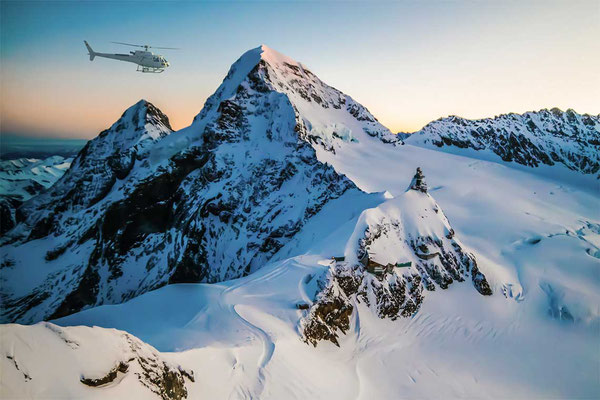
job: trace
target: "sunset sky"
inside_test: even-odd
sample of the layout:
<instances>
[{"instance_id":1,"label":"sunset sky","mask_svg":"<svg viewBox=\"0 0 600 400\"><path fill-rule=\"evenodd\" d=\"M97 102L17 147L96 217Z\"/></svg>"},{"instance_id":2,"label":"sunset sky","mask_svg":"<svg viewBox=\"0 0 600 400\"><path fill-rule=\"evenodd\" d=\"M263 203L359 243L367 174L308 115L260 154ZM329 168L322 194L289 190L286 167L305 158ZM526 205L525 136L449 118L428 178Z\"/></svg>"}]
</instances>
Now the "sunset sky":
<instances>
[{"instance_id":1,"label":"sunset sky","mask_svg":"<svg viewBox=\"0 0 600 400\"><path fill-rule=\"evenodd\" d=\"M318 77L362 103L391 131L415 131L431 120L454 114L469 118L492 117L497 114L555 107L596 114L600 113L600 0L558 2L448 1L430 2L402 1L302 2L280 1L258 2L101 2L1 2L1 133L90 139L114 122L126 108L144 97L164 111L177 129L188 125L223 79L230 65L244 52L263 43L307 65ZM133 49L111 44L111 40L182 48L176 51L160 51L172 64L163 74L140 74L133 64L104 59L89 62L83 42L84 38L98 52L126 52Z\"/></svg>"}]
</instances>

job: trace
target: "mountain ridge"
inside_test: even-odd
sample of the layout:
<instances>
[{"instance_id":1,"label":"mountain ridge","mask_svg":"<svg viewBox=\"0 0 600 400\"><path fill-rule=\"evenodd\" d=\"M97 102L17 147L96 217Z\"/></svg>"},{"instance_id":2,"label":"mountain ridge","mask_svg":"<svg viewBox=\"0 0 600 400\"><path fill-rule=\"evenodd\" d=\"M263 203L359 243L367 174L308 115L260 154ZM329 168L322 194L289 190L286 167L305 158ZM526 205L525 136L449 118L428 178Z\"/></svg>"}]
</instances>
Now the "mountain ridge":
<instances>
[{"instance_id":1,"label":"mountain ridge","mask_svg":"<svg viewBox=\"0 0 600 400\"><path fill-rule=\"evenodd\" d=\"M544 165L550 166L561 164L572 170L586 174L597 174L600 170L600 115L579 114L570 108L564 112L557 108L553 108L519 114L515 113L500 114L492 118L468 119L456 116L449 116L430 122L420 130L404 137L405 143L419 146L438 148L445 152L451 149L467 149L492 153L504 162L513 162L534 168Z\"/></svg>"}]
</instances>

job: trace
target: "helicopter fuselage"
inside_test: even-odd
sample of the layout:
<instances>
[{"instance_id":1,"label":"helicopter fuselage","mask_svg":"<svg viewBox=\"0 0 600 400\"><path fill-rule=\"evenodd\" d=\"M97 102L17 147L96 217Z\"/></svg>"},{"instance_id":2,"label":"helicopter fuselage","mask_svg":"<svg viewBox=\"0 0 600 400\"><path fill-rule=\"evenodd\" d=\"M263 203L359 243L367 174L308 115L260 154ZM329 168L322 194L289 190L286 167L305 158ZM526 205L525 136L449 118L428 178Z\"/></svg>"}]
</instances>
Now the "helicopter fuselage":
<instances>
[{"instance_id":1,"label":"helicopter fuselage","mask_svg":"<svg viewBox=\"0 0 600 400\"><path fill-rule=\"evenodd\" d=\"M140 50L132 51L128 54L121 54L101 53L93 51L87 42L85 40L84 42L89 52L90 60L91 62L96 57L100 57L122 61L130 62L136 64L142 68L137 71L144 72L162 72L166 68L170 66L169 62L161 55L155 54L146 50Z\"/></svg>"},{"instance_id":2,"label":"helicopter fuselage","mask_svg":"<svg viewBox=\"0 0 600 400\"><path fill-rule=\"evenodd\" d=\"M99 53L95 53L95 56L100 57L135 63L141 66L153 68L165 68L169 66L168 61L164 57L160 55L156 55L151 52L147 51L133 51L128 54L119 54Z\"/></svg>"}]
</instances>

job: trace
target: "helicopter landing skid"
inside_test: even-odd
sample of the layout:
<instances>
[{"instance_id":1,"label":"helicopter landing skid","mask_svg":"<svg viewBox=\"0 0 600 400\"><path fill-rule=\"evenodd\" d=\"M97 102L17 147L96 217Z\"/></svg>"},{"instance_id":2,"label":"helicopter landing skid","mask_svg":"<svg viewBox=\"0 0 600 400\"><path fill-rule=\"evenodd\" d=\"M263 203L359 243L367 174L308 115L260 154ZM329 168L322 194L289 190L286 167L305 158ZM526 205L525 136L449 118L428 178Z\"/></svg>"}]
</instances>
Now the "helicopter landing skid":
<instances>
[{"instance_id":1,"label":"helicopter landing skid","mask_svg":"<svg viewBox=\"0 0 600 400\"><path fill-rule=\"evenodd\" d=\"M162 73L164 70L164 68L147 67L141 66L138 65L137 69L136 70L137 72L148 73Z\"/></svg>"}]
</instances>

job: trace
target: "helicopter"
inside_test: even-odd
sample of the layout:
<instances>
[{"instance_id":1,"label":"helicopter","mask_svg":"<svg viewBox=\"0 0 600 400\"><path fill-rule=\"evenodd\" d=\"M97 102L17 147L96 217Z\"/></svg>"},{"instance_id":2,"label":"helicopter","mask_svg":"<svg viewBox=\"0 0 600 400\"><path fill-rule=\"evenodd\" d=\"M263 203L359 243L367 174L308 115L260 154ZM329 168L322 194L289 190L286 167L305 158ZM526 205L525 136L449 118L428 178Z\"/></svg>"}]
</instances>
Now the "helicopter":
<instances>
[{"instance_id":1,"label":"helicopter","mask_svg":"<svg viewBox=\"0 0 600 400\"><path fill-rule=\"evenodd\" d=\"M90 61L93 61L96 56L123 61L131 62L137 64L137 69L136 71L144 73L161 73L171 64L162 56L148 51L149 48L162 49L170 49L177 50L177 48L163 47L155 47L148 45L141 45L118 42L111 42L113 43L130 46L144 48L144 50L140 50L130 51L129 54L119 54L99 53L94 51L88 43L84 39L84 43L89 53Z\"/></svg>"}]
</instances>

